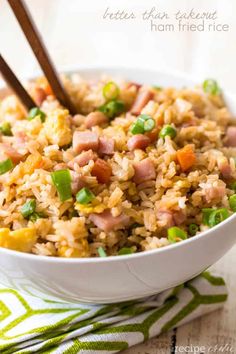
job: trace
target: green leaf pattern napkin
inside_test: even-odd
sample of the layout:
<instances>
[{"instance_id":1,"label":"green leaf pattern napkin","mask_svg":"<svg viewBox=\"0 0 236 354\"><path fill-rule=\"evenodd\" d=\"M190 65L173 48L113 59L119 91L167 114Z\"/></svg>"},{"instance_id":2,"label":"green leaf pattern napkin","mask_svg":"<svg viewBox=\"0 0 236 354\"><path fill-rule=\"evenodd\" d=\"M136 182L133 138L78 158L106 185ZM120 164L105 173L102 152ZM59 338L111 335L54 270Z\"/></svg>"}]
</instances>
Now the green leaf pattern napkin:
<instances>
[{"instance_id":1,"label":"green leaf pattern napkin","mask_svg":"<svg viewBox=\"0 0 236 354\"><path fill-rule=\"evenodd\" d=\"M52 297L44 298L35 296L4 287L0 287L0 354L6 354L14 353L21 354L41 353L46 354L74 354L78 353L89 354L101 353L102 354L118 352L185 323L197 317L221 307L227 298L227 291L223 279L206 272L180 286L165 291L159 294L140 300L117 304L107 305L97 305L68 303Z\"/></svg>"}]
</instances>

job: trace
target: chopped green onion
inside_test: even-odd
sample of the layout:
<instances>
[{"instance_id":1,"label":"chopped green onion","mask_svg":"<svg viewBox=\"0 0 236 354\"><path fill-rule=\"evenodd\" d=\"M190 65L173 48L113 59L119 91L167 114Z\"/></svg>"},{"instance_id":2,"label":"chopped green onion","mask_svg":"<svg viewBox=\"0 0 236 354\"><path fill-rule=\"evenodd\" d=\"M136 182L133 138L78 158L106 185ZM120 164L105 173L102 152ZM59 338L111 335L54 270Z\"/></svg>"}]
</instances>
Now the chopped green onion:
<instances>
[{"instance_id":1,"label":"chopped green onion","mask_svg":"<svg viewBox=\"0 0 236 354\"><path fill-rule=\"evenodd\" d=\"M198 225L193 223L191 225L190 223L188 230L189 230L189 234L192 236L195 236L199 229Z\"/></svg>"},{"instance_id":2,"label":"chopped green onion","mask_svg":"<svg viewBox=\"0 0 236 354\"><path fill-rule=\"evenodd\" d=\"M81 204L87 204L91 202L95 197L94 194L87 188L86 187L82 188L76 195L76 199L78 203L79 202Z\"/></svg>"},{"instance_id":3,"label":"chopped green onion","mask_svg":"<svg viewBox=\"0 0 236 354\"><path fill-rule=\"evenodd\" d=\"M144 122L144 131L147 132L152 131L156 124L154 119L151 118L147 120Z\"/></svg>"},{"instance_id":4,"label":"chopped green onion","mask_svg":"<svg viewBox=\"0 0 236 354\"><path fill-rule=\"evenodd\" d=\"M211 227L215 226L223 221L229 217L229 213L227 209L225 208L220 208L222 209L217 209L213 211L212 212L209 217L209 226Z\"/></svg>"},{"instance_id":5,"label":"chopped green onion","mask_svg":"<svg viewBox=\"0 0 236 354\"><path fill-rule=\"evenodd\" d=\"M148 120L153 118L149 115L145 114L140 114L142 115L139 115L137 119L143 121L143 123Z\"/></svg>"},{"instance_id":6,"label":"chopped green onion","mask_svg":"<svg viewBox=\"0 0 236 354\"><path fill-rule=\"evenodd\" d=\"M179 241L187 239L187 235L185 231L177 227L172 227L167 230L168 238L169 242L171 243L175 243Z\"/></svg>"},{"instance_id":7,"label":"chopped green onion","mask_svg":"<svg viewBox=\"0 0 236 354\"><path fill-rule=\"evenodd\" d=\"M32 108L29 112L28 119L29 120L31 120L37 117L38 115L43 123L44 121L45 123L46 114L37 107Z\"/></svg>"},{"instance_id":8,"label":"chopped green onion","mask_svg":"<svg viewBox=\"0 0 236 354\"><path fill-rule=\"evenodd\" d=\"M229 204L232 211L236 212L236 194L235 194L229 197Z\"/></svg>"},{"instance_id":9,"label":"chopped green onion","mask_svg":"<svg viewBox=\"0 0 236 354\"><path fill-rule=\"evenodd\" d=\"M145 114L141 114L137 119L132 125L130 130L133 135L138 134L143 134L152 130L155 126L155 120L150 116Z\"/></svg>"},{"instance_id":10,"label":"chopped green onion","mask_svg":"<svg viewBox=\"0 0 236 354\"><path fill-rule=\"evenodd\" d=\"M130 131L133 135L139 134L143 134L144 132L144 125L142 121L138 120L136 120L136 122L132 124Z\"/></svg>"},{"instance_id":11,"label":"chopped green onion","mask_svg":"<svg viewBox=\"0 0 236 354\"><path fill-rule=\"evenodd\" d=\"M217 81L213 79L208 79L203 82L203 88L204 92L212 95L219 95L221 92L221 90L219 86L218 85Z\"/></svg>"},{"instance_id":12,"label":"chopped green onion","mask_svg":"<svg viewBox=\"0 0 236 354\"><path fill-rule=\"evenodd\" d=\"M107 255L105 251L102 247L99 247L97 250L100 257L107 257Z\"/></svg>"},{"instance_id":13,"label":"chopped green onion","mask_svg":"<svg viewBox=\"0 0 236 354\"><path fill-rule=\"evenodd\" d=\"M37 220L41 218L45 218L46 217L44 213L42 212L34 212L34 213L30 215L29 220L33 222L33 223L37 221Z\"/></svg>"},{"instance_id":14,"label":"chopped green onion","mask_svg":"<svg viewBox=\"0 0 236 354\"><path fill-rule=\"evenodd\" d=\"M124 255L133 254L134 252L132 248L126 247L121 248L118 252L118 255Z\"/></svg>"},{"instance_id":15,"label":"chopped green onion","mask_svg":"<svg viewBox=\"0 0 236 354\"><path fill-rule=\"evenodd\" d=\"M34 213L36 208L36 201L35 199L31 199L22 206L21 211L22 216L26 219Z\"/></svg>"},{"instance_id":16,"label":"chopped green onion","mask_svg":"<svg viewBox=\"0 0 236 354\"><path fill-rule=\"evenodd\" d=\"M61 201L65 201L71 198L72 197L71 182L71 177L70 173L68 169L63 169L65 170L60 170L52 172L51 175L52 181L56 188L59 195Z\"/></svg>"},{"instance_id":17,"label":"chopped green onion","mask_svg":"<svg viewBox=\"0 0 236 354\"><path fill-rule=\"evenodd\" d=\"M165 125L167 126L164 126L161 130L159 134L159 138L160 137L164 139L166 136L170 136L172 139L176 137L177 133L175 129L175 128L170 125Z\"/></svg>"},{"instance_id":18,"label":"chopped green onion","mask_svg":"<svg viewBox=\"0 0 236 354\"><path fill-rule=\"evenodd\" d=\"M108 82L103 88L103 95L106 100L113 100L117 98L119 94L119 87L115 84L117 83L112 82Z\"/></svg>"},{"instance_id":19,"label":"chopped green onion","mask_svg":"<svg viewBox=\"0 0 236 354\"><path fill-rule=\"evenodd\" d=\"M8 136L12 136L11 126L9 122L4 122L0 128L0 132L1 131L3 135Z\"/></svg>"},{"instance_id":20,"label":"chopped green onion","mask_svg":"<svg viewBox=\"0 0 236 354\"><path fill-rule=\"evenodd\" d=\"M13 168L14 167L13 163L11 159L7 159L1 162L0 163L0 175L1 175L7 172Z\"/></svg>"},{"instance_id":21,"label":"chopped green onion","mask_svg":"<svg viewBox=\"0 0 236 354\"><path fill-rule=\"evenodd\" d=\"M209 226L209 218L211 214L214 210L215 209L209 208L203 208L202 211L202 220L203 224Z\"/></svg>"},{"instance_id":22,"label":"chopped green onion","mask_svg":"<svg viewBox=\"0 0 236 354\"><path fill-rule=\"evenodd\" d=\"M113 100L99 107L98 110L104 113L108 118L112 119L125 111L125 106L123 102L121 101L115 100Z\"/></svg>"}]
</instances>

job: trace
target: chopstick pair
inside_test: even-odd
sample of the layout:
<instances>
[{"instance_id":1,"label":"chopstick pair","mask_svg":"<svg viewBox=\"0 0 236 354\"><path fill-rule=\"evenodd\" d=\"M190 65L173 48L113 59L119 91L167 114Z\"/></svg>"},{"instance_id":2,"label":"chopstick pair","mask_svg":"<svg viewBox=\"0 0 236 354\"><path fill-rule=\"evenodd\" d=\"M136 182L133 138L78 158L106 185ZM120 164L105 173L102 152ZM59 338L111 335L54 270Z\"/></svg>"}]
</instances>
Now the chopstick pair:
<instances>
[{"instance_id":1,"label":"chopstick pair","mask_svg":"<svg viewBox=\"0 0 236 354\"><path fill-rule=\"evenodd\" d=\"M56 70L41 37L29 12L23 0L7 0L12 9L28 41L34 53L36 58L40 65L56 97L62 105L68 108L71 114L75 114L76 110L63 86ZM7 83L18 96L25 107L29 110L33 107L37 106L15 75L1 55L0 56L0 72Z\"/></svg>"}]
</instances>

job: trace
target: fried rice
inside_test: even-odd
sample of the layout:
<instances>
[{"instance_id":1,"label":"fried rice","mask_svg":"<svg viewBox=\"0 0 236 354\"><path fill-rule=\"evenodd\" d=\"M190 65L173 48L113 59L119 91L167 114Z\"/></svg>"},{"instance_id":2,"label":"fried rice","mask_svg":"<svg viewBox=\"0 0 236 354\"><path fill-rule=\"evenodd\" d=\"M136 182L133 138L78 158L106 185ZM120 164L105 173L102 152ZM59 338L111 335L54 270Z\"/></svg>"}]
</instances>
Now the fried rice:
<instances>
[{"instance_id":1,"label":"fried rice","mask_svg":"<svg viewBox=\"0 0 236 354\"><path fill-rule=\"evenodd\" d=\"M215 81L211 80L198 87L181 89L154 87L104 76L97 80L89 81L76 74L62 79L78 112L74 117L57 101L44 77L28 84L28 89L40 109L30 113L25 111L15 96L9 95L1 101L0 109L0 246L19 251L48 256L67 257L91 257L129 254L164 247L191 237L219 223L235 211L235 187L236 127L231 114L225 105L223 96Z\"/></svg>"}]
</instances>

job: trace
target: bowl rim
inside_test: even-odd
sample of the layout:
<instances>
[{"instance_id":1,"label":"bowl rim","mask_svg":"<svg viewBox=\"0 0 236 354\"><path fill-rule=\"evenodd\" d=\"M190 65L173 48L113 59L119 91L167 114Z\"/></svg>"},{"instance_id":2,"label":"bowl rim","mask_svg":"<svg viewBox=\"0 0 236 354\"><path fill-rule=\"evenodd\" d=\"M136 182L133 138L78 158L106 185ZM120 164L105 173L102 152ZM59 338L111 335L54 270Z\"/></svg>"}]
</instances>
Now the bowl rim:
<instances>
[{"instance_id":1,"label":"bowl rim","mask_svg":"<svg viewBox=\"0 0 236 354\"><path fill-rule=\"evenodd\" d=\"M71 258L51 256L39 255L17 251L1 247L0 248L0 253L18 258L37 261L39 262L60 263L76 264L85 263L94 263L117 262L130 260L149 256L170 251L194 243L203 238L209 237L213 237L214 231L222 228L227 224L233 221L236 217L236 213L234 213L225 220L212 228L201 232L199 234L185 240L162 247L154 249L131 254L129 255L115 255L104 257L97 257ZM100 66L93 65L89 66L69 66L59 71L65 74L97 72L106 74L106 71L110 71L118 72L122 71L127 72L145 72L159 74L181 80L187 80L193 84L197 84L197 79L192 75L172 70L164 70L160 71L155 69L141 68L135 67L131 68L124 66ZM236 96L226 90L226 96L236 101ZM26 81L33 80L40 75L37 74L33 76L35 77L25 78ZM0 90L4 89L6 85L0 85Z\"/></svg>"}]
</instances>

